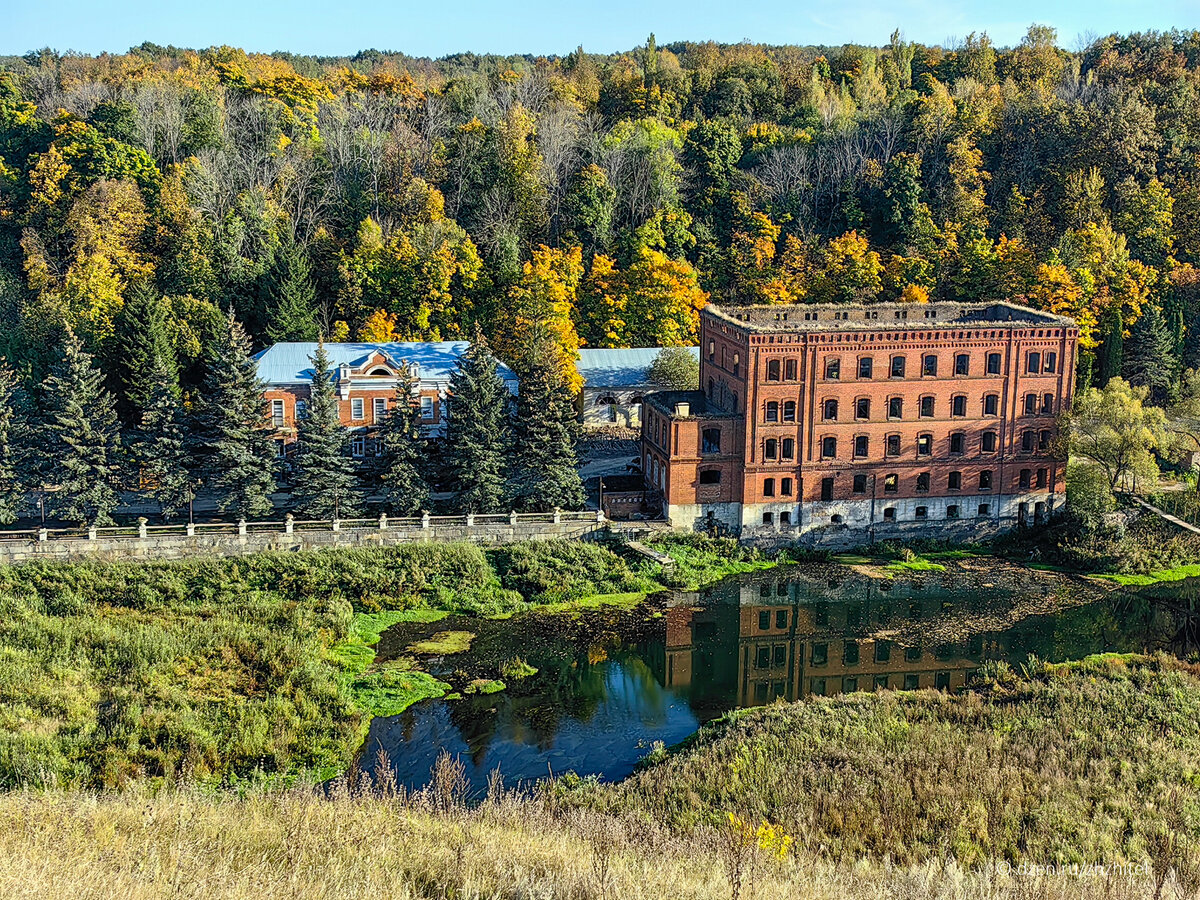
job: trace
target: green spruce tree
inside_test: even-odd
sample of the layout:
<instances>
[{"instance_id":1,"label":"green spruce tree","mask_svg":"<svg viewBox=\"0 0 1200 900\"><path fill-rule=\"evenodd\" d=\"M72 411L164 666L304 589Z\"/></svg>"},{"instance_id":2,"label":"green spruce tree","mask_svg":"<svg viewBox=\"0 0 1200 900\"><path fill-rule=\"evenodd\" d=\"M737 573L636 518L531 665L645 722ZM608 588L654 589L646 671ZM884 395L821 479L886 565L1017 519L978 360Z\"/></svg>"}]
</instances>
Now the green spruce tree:
<instances>
[{"instance_id":1,"label":"green spruce tree","mask_svg":"<svg viewBox=\"0 0 1200 900\"><path fill-rule=\"evenodd\" d=\"M118 409L123 421L136 427L149 403L160 365L166 365L173 379L175 368L175 357L167 327L167 311L164 299L150 284L142 282L133 290L120 315L114 336L112 358L117 377Z\"/></svg>"},{"instance_id":2,"label":"green spruce tree","mask_svg":"<svg viewBox=\"0 0 1200 900\"><path fill-rule=\"evenodd\" d=\"M230 308L224 329L210 351L205 381L199 397L191 431L190 446L194 469L200 474L202 482L214 495L219 509L225 513L247 518L265 515L274 510L269 494L275 489L274 466L274 445L264 409L263 386L257 375L257 363L251 356L249 339Z\"/></svg>"},{"instance_id":3,"label":"green spruce tree","mask_svg":"<svg viewBox=\"0 0 1200 900\"><path fill-rule=\"evenodd\" d=\"M47 461L47 480L57 489L49 496L49 508L58 516L82 524L111 525L111 514L118 504L116 486L120 462L115 399L103 386L103 378L77 336L67 328L59 361L53 366L44 386L44 414L41 421L40 445Z\"/></svg>"},{"instance_id":4,"label":"green spruce tree","mask_svg":"<svg viewBox=\"0 0 1200 900\"><path fill-rule=\"evenodd\" d=\"M421 437L418 408L414 403L414 389L416 381L405 366L398 379L393 405L379 430L377 437L381 451L377 461L377 476L385 510L397 515L411 516L426 508L429 500L429 488L425 473L425 440Z\"/></svg>"},{"instance_id":5,"label":"green spruce tree","mask_svg":"<svg viewBox=\"0 0 1200 900\"><path fill-rule=\"evenodd\" d=\"M266 333L272 342L311 341L318 339L318 328L316 316L316 294L303 248L293 241L279 248L267 281L269 296L267 311Z\"/></svg>"},{"instance_id":6,"label":"green spruce tree","mask_svg":"<svg viewBox=\"0 0 1200 900\"><path fill-rule=\"evenodd\" d=\"M23 398L23 391L15 374L5 361L0 360L0 524L9 524L17 519L24 507L26 494L26 466L27 448L32 445L25 437L30 427Z\"/></svg>"},{"instance_id":7,"label":"green spruce tree","mask_svg":"<svg viewBox=\"0 0 1200 900\"><path fill-rule=\"evenodd\" d=\"M187 451L184 415L173 371L160 358L148 380L150 391L142 411L137 427L129 432L129 461L137 470L138 481L147 487L149 495L158 503L163 519L170 520L189 504L193 497L194 484L190 457Z\"/></svg>"},{"instance_id":8,"label":"green spruce tree","mask_svg":"<svg viewBox=\"0 0 1200 900\"><path fill-rule=\"evenodd\" d=\"M514 508L528 511L545 511L553 508L576 509L582 507L586 496L578 472L578 461L575 447L578 431L573 395L555 362L552 348L544 343L534 353L521 382L517 405L514 457L510 487Z\"/></svg>"},{"instance_id":9,"label":"green spruce tree","mask_svg":"<svg viewBox=\"0 0 1200 900\"><path fill-rule=\"evenodd\" d=\"M453 495L453 505L459 511L485 514L502 512L505 506L507 458L510 443L509 410L510 394L498 372L498 364L478 327L472 344L460 358L450 378L446 437L444 443L444 482Z\"/></svg>"},{"instance_id":10,"label":"green spruce tree","mask_svg":"<svg viewBox=\"0 0 1200 900\"><path fill-rule=\"evenodd\" d=\"M307 417L298 423L298 444L296 454L297 476L291 497L296 510L312 518L329 519L355 515L358 511L359 497L354 463L349 454L349 435L340 420L334 376L323 341L311 358L314 370Z\"/></svg>"},{"instance_id":11,"label":"green spruce tree","mask_svg":"<svg viewBox=\"0 0 1200 900\"><path fill-rule=\"evenodd\" d=\"M1159 308L1151 303L1146 306L1141 316L1134 325L1128 343L1124 346L1123 373L1130 384L1150 388L1150 400L1157 405L1165 404L1169 392L1178 377L1175 341L1165 317Z\"/></svg>"}]
</instances>

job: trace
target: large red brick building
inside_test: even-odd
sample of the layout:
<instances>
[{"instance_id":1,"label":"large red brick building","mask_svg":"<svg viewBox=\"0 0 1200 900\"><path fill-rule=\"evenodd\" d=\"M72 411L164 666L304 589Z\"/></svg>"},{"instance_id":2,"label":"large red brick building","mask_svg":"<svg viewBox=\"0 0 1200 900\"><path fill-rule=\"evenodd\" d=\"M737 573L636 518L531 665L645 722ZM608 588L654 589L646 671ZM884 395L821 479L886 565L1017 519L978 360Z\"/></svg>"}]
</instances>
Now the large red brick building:
<instances>
[{"instance_id":1,"label":"large red brick building","mask_svg":"<svg viewBox=\"0 0 1200 900\"><path fill-rule=\"evenodd\" d=\"M973 304L904 304L708 307L701 315L700 391L649 394L642 415L642 450L647 486L662 493L665 514L675 526L703 528L718 525L743 536L806 535L817 541L851 532L868 539L934 534L969 536L1045 519L1063 503L1066 460L1059 447L1057 421L1071 402L1078 330L1071 320L1007 303Z\"/></svg>"}]
</instances>

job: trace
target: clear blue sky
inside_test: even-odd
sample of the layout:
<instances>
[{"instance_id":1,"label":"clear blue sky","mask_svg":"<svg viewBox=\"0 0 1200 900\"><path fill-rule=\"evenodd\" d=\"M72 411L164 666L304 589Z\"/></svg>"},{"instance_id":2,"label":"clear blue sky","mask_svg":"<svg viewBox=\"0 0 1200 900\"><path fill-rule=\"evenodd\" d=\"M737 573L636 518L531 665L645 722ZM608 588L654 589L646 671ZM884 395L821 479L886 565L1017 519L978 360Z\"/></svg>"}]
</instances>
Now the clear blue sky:
<instances>
[{"instance_id":1,"label":"clear blue sky","mask_svg":"<svg viewBox=\"0 0 1200 900\"><path fill-rule=\"evenodd\" d=\"M451 0L447 2L300 0L116 0L6 0L0 7L0 54L13 54L48 46L60 51L121 52L144 41L198 48L227 43L254 51L286 50L303 54L346 55L366 47L434 57L460 51L507 53L565 54L580 44L597 53L633 48L653 31L661 45L678 39L810 44L883 43L896 26L911 40L937 44L973 31L986 31L998 46L1015 44L1033 21L1058 28L1060 45L1074 49L1078 35L1200 27L1200 0L1041 0L717 0L555 0Z\"/></svg>"}]
</instances>

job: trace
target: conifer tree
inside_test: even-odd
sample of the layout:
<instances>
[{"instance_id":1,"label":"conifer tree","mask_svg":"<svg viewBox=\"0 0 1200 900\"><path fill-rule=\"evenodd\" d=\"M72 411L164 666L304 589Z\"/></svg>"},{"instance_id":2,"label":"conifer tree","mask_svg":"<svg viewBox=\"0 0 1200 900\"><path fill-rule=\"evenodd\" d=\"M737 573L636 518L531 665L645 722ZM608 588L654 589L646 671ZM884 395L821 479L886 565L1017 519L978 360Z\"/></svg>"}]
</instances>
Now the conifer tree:
<instances>
[{"instance_id":1,"label":"conifer tree","mask_svg":"<svg viewBox=\"0 0 1200 900\"><path fill-rule=\"evenodd\" d=\"M507 457L510 442L509 413L510 394L498 372L498 364L480 330L477 327L473 342L460 359L450 378L447 429L444 445L445 481L454 495L453 504L461 512L500 513L505 505Z\"/></svg>"},{"instance_id":2,"label":"conifer tree","mask_svg":"<svg viewBox=\"0 0 1200 900\"><path fill-rule=\"evenodd\" d=\"M554 508L577 509L583 505L585 498L583 486L579 476L575 443L578 431L572 391L561 375L551 346L543 345L534 352L520 386L515 429L514 461L511 481L511 496L517 510L544 511Z\"/></svg>"},{"instance_id":3,"label":"conifer tree","mask_svg":"<svg viewBox=\"0 0 1200 900\"><path fill-rule=\"evenodd\" d=\"M118 384L118 410L125 422L137 426L154 390L154 384L160 365L165 365L170 376L174 379L175 357L167 327L166 307L162 297L147 283L141 283L132 291L118 320L114 343L115 366Z\"/></svg>"},{"instance_id":4,"label":"conifer tree","mask_svg":"<svg viewBox=\"0 0 1200 900\"><path fill-rule=\"evenodd\" d=\"M425 448L418 417L418 408L413 401L416 381L405 367L398 378L393 404L377 435L381 451L378 461L377 474L385 508L394 514L406 516L414 515L426 507L429 499L429 489L425 474Z\"/></svg>"},{"instance_id":5,"label":"conifer tree","mask_svg":"<svg viewBox=\"0 0 1200 900\"><path fill-rule=\"evenodd\" d=\"M318 339L318 328L316 316L316 295L308 263L301 246L293 242L279 248L274 264L268 278L269 297L267 335L272 342L311 341Z\"/></svg>"},{"instance_id":6,"label":"conifer tree","mask_svg":"<svg viewBox=\"0 0 1200 900\"><path fill-rule=\"evenodd\" d=\"M214 494L220 511L246 518L268 514L274 508L269 496L276 486L273 472L274 446L264 410L263 385L257 375L257 364L250 354L250 341L230 308L224 329L210 351L206 378L200 394L190 440L194 467L200 474L203 482Z\"/></svg>"},{"instance_id":7,"label":"conifer tree","mask_svg":"<svg viewBox=\"0 0 1200 900\"><path fill-rule=\"evenodd\" d=\"M28 444L24 437L29 427L29 422L25 416L26 410L22 401L22 391L15 374L6 362L0 361L0 524L9 524L19 516L24 505L26 484L23 475L27 470L24 465L24 451Z\"/></svg>"},{"instance_id":8,"label":"conifer tree","mask_svg":"<svg viewBox=\"0 0 1200 900\"><path fill-rule=\"evenodd\" d=\"M1177 375L1175 364L1178 357L1175 351L1175 343L1162 312L1153 304L1148 304L1142 315L1134 325L1130 339L1124 348L1123 368L1126 379L1130 384L1150 388L1150 400L1160 405L1166 400L1167 394Z\"/></svg>"},{"instance_id":9,"label":"conifer tree","mask_svg":"<svg viewBox=\"0 0 1200 900\"><path fill-rule=\"evenodd\" d=\"M44 413L41 423L40 443L47 462L47 479L58 489L49 497L51 510L64 518L82 524L110 525L112 512L117 506L116 481L119 470L119 443L114 398L102 385L103 378L77 336L68 328L64 337L60 359L53 367L44 385Z\"/></svg>"},{"instance_id":10,"label":"conifer tree","mask_svg":"<svg viewBox=\"0 0 1200 900\"><path fill-rule=\"evenodd\" d=\"M137 426L129 435L129 460L136 468L141 481L148 485L150 496L158 503L163 517L169 521L192 500L193 482L190 457L187 451L183 411L174 375L165 361L158 359L148 379L150 390Z\"/></svg>"},{"instance_id":11,"label":"conifer tree","mask_svg":"<svg viewBox=\"0 0 1200 900\"><path fill-rule=\"evenodd\" d=\"M336 518L354 515L358 510L357 482L354 463L349 454L349 435L340 422L334 377L328 355L322 341L311 359L314 371L310 396L308 417L298 422L298 443L296 457L298 473L292 495L296 510L314 518Z\"/></svg>"}]
</instances>

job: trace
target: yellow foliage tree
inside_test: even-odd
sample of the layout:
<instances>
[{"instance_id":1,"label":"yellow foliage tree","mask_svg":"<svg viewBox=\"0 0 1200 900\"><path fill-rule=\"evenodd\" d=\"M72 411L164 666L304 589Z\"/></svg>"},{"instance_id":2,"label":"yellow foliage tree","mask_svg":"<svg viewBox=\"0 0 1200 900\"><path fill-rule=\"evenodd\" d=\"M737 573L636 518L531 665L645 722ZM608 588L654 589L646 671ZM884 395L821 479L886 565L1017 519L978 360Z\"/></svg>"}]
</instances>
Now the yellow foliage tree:
<instances>
[{"instance_id":1,"label":"yellow foliage tree","mask_svg":"<svg viewBox=\"0 0 1200 900\"><path fill-rule=\"evenodd\" d=\"M582 388L582 380L576 366L580 341L575 324L579 285L583 275L582 248L554 249L542 245L535 249L531 259L525 263L520 280L510 291L508 308L503 311L497 327L496 340L497 349L503 358L520 368L546 339L552 343L563 377L575 393Z\"/></svg>"},{"instance_id":2,"label":"yellow foliage tree","mask_svg":"<svg viewBox=\"0 0 1200 900\"><path fill-rule=\"evenodd\" d=\"M638 252L632 264L622 273L610 258L600 255L594 258L580 302L581 319L591 324L589 342L602 347L658 346L681 346L694 344L698 337L699 313L708 303L710 296L700 288L696 271L687 261L673 259L659 251L643 247Z\"/></svg>"},{"instance_id":3,"label":"yellow foliage tree","mask_svg":"<svg viewBox=\"0 0 1200 900\"><path fill-rule=\"evenodd\" d=\"M357 339L361 341L373 343L387 343L399 340L396 315L387 313L384 309L376 309L365 321L358 332Z\"/></svg>"}]
</instances>

